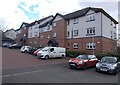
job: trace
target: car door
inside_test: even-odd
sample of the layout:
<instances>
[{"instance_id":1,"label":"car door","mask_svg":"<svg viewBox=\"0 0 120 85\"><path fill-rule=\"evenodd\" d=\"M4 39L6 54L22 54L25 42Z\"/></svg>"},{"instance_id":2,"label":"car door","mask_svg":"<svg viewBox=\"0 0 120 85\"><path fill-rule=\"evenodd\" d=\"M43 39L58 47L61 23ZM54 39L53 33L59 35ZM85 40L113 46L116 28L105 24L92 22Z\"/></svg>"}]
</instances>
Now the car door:
<instances>
[{"instance_id":1,"label":"car door","mask_svg":"<svg viewBox=\"0 0 120 85\"><path fill-rule=\"evenodd\" d=\"M55 57L55 53L56 55L55 50L54 48L50 48L49 58L50 57L52 57L50 58Z\"/></svg>"},{"instance_id":2,"label":"car door","mask_svg":"<svg viewBox=\"0 0 120 85\"><path fill-rule=\"evenodd\" d=\"M95 66L97 62L97 58L93 55L88 55L88 60L89 58L88 63L89 61L89 67L91 67Z\"/></svg>"}]
</instances>

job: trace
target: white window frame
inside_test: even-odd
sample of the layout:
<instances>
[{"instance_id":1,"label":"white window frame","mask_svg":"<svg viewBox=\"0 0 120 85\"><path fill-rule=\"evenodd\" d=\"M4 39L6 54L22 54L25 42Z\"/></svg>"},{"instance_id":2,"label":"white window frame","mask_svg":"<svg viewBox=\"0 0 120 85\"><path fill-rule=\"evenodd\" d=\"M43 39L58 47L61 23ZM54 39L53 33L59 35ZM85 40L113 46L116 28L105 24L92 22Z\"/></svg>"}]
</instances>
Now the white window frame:
<instances>
[{"instance_id":1,"label":"white window frame","mask_svg":"<svg viewBox=\"0 0 120 85\"><path fill-rule=\"evenodd\" d=\"M95 27L90 27L92 28L87 28L86 31L87 31L86 35L88 36L89 35L95 35L96 32Z\"/></svg>"},{"instance_id":2,"label":"white window frame","mask_svg":"<svg viewBox=\"0 0 120 85\"><path fill-rule=\"evenodd\" d=\"M76 18L73 20L75 25L76 24L77 24L79 20L80 19Z\"/></svg>"},{"instance_id":3,"label":"white window frame","mask_svg":"<svg viewBox=\"0 0 120 85\"><path fill-rule=\"evenodd\" d=\"M50 39L50 35L49 34L47 38Z\"/></svg>"},{"instance_id":4,"label":"white window frame","mask_svg":"<svg viewBox=\"0 0 120 85\"><path fill-rule=\"evenodd\" d=\"M91 50L95 49L96 48L96 44L94 42L90 42L86 44L86 49Z\"/></svg>"},{"instance_id":5,"label":"white window frame","mask_svg":"<svg viewBox=\"0 0 120 85\"><path fill-rule=\"evenodd\" d=\"M90 14L86 15L87 18L86 22L93 21L95 21L95 13Z\"/></svg>"},{"instance_id":6,"label":"white window frame","mask_svg":"<svg viewBox=\"0 0 120 85\"><path fill-rule=\"evenodd\" d=\"M70 35L70 31L67 31L67 37L71 36Z\"/></svg>"},{"instance_id":7,"label":"white window frame","mask_svg":"<svg viewBox=\"0 0 120 85\"><path fill-rule=\"evenodd\" d=\"M58 33L54 33L53 36L53 38L56 38L57 34Z\"/></svg>"},{"instance_id":8,"label":"white window frame","mask_svg":"<svg viewBox=\"0 0 120 85\"><path fill-rule=\"evenodd\" d=\"M74 49L78 49L78 43L74 43L73 46Z\"/></svg>"},{"instance_id":9,"label":"white window frame","mask_svg":"<svg viewBox=\"0 0 120 85\"><path fill-rule=\"evenodd\" d=\"M79 32L78 30L73 30L73 36L78 36Z\"/></svg>"},{"instance_id":10,"label":"white window frame","mask_svg":"<svg viewBox=\"0 0 120 85\"><path fill-rule=\"evenodd\" d=\"M41 35L40 38L41 40L44 39L44 36Z\"/></svg>"}]
</instances>

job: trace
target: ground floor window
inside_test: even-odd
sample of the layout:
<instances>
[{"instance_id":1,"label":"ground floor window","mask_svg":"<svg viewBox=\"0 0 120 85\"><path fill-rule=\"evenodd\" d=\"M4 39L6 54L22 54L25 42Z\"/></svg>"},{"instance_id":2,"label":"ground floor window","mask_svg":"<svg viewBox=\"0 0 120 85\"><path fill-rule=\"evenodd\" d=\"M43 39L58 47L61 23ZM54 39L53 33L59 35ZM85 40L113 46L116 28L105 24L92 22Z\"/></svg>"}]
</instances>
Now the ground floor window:
<instances>
[{"instance_id":1,"label":"ground floor window","mask_svg":"<svg viewBox=\"0 0 120 85\"><path fill-rule=\"evenodd\" d=\"M90 42L86 44L86 49L90 50L91 49L95 49L95 47L96 47L94 42Z\"/></svg>"},{"instance_id":2,"label":"ground floor window","mask_svg":"<svg viewBox=\"0 0 120 85\"><path fill-rule=\"evenodd\" d=\"M74 43L73 46L74 49L78 49L78 43Z\"/></svg>"}]
</instances>

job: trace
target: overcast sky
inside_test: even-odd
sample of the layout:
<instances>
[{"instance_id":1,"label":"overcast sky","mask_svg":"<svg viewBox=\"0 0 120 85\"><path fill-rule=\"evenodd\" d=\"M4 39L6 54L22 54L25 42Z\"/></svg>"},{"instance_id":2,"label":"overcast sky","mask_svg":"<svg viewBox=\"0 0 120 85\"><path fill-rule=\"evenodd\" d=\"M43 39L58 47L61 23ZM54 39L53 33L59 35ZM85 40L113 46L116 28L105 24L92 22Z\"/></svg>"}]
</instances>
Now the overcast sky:
<instances>
[{"instance_id":1,"label":"overcast sky","mask_svg":"<svg viewBox=\"0 0 120 85\"><path fill-rule=\"evenodd\" d=\"M55 15L57 13L65 14L79 10L83 8L91 6L92 7L97 7L102 8L114 18L118 21L118 1L120 0L98 0L100 1L96 0L2 0L0 3L0 12L1 10L0 17L0 26L4 26L6 27L7 25L8 29L15 28L13 29L18 29L22 23L22 22L26 22L29 23L34 21L50 15Z\"/></svg>"}]
</instances>

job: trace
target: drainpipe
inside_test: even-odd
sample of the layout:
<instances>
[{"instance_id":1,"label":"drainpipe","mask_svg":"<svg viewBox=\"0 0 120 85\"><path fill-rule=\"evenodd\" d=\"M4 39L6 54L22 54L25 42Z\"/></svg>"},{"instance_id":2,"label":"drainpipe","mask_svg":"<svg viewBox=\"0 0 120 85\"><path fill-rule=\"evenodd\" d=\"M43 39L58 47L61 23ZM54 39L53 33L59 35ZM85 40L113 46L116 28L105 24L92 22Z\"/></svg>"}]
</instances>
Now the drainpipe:
<instances>
[{"instance_id":1,"label":"drainpipe","mask_svg":"<svg viewBox=\"0 0 120 85\"><path fill-rule=\"evenodd\" d=\"M103 27L102 20L102 12L101 15L101 53L103 53L103 45L102 47L103 43L103 39L102 41L103 34L102 31L103 33L102 29L103 31L102 27L103 29L102 25Z\"/></svg>"}]
</instances>

